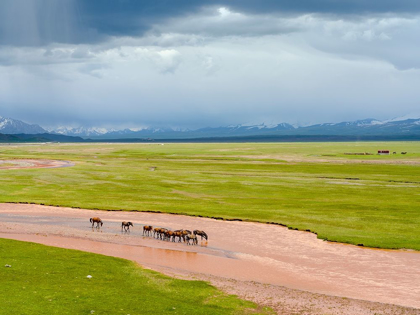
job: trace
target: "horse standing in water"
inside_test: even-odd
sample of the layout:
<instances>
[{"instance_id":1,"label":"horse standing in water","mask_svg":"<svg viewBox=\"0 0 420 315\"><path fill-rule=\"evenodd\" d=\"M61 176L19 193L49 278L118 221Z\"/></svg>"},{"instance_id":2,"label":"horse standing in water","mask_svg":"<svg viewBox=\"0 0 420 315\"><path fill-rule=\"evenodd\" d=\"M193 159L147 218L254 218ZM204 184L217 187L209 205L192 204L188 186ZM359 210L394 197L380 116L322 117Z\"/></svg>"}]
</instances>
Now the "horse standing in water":
<instances>
[{"instance_id":1,"label":"horse standing in water","mask_svg":"<svg viewBox=\"0 0 420 315\"><path fill-rule=\"evenodd\" d=\"M132 222L129 222L123 221L121 226L121 230L123 230L123 227L125 232L129 232L130 225L131 226L133 226Z\"/></svg>"},{"instance_id":2,"label":"horse standing in water","mask_svg":"<svg viewBox=\"0 0 420 315\"><path fill-rule=\"evenodd\" d=\"M146 232L146 236L148 236L152 235L153 226L149 226L147 225L143 227L143 236Z\"/></svg>"},{"instance_id":3,"label":"horse standing in water","mask_svg":"<svg viewBox=\"0 0 420 315\"><path fill-rule=\"evenodd\" d=\"M197 236L194 234L190 234L186 236L187 244L188 245L190 245L190 240L192 241L192 245L197 245L198 243Z\"/></svg>"},{"instance_id":4,"label":"horse standing in water","mask_svg":"<svg viewBox=\"0 0 420 315\"><path fill-rule=\"evenodd\" d=\"M101 227L102 225L103 227L103 223L102 220L98 217L92 217L94 218L90 218L90 222L92 223L92 227L93 229L95 222L96 224L96 228L99 229L99 223Z\"/></svg>"},{"instance_id":5,"label":"horse standing in water","mask_svg":"<svg viewBox=\"0 0 420 315\"><path fill-rule=\"evenodd\" d=\"M203 240L203 238L205 238L207 242L208 238L207 234L204 231L200 230L194 230L194 235L198 235L201 236L201 240Z\"/></svg>"}]
</instances>

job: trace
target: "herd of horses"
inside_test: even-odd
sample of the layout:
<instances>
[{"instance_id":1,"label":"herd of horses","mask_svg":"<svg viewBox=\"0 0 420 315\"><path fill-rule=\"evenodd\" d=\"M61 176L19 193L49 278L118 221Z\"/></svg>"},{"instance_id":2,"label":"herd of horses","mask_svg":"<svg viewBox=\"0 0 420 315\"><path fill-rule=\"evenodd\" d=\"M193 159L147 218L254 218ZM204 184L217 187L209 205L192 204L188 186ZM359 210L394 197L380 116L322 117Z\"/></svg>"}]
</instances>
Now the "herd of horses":
<instances>
[{"instance_id":1,"label":"herd of horses","mask_svg":"<svg viewBox=\"0 0 420 315\"><path fill-rule=\"evenodd\" d=\"M175 242L177 237L179 242L184 242L188 245L198 245L198 236L200 236L202 241L204 238L207 242L208 236L204 231L200 230L196 230L192 231L184 229L177 230L173 231L165 228L154 227L146 224L143 228L143 236L152 236L157 239ZM103 226L103 221L98 217L94 217L89 219L92 224L92 228L94 228L95 224L97 229ZM134 227L133 226L133 222L129 222L123 221L121 225L121 230L129 233L130 226Z\"/></svg>"}]
</instances>

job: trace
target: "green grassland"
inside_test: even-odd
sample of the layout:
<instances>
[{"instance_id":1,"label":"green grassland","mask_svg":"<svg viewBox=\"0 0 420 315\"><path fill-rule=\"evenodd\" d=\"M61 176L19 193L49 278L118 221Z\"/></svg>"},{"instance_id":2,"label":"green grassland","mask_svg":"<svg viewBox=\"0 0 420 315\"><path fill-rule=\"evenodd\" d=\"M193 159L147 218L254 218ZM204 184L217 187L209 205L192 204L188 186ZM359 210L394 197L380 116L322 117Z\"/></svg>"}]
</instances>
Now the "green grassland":
<instances>
[{"instance_id":1,"label":"green grassland","mask_svg":"<svg viewBox=\"0 0 420 315\"><path fill-rule=\"evenodd\" d=\"M420 142L358 142L354 143L291 143L155 144L58 144L15 146L0 146L0 159L25 158L60 159L76 162L76 166L56 169L38 169L0 170L0 202L30 202L42 204L101 209L156 211L213 217L282 223L292 228L315 231L320 238L372 247L420 249L420 163ZM387 156L369 155L345 155L344 153L368 152L373 153L381 149L395 151L399 154Z\"/></svg>"},{"instance_id":2,"label":"green grassland","mask_svg":"<svg viewBox=\"0 0 420 315\"><path fill-rule=\"evenodd\" d=\"M203 281L193 281L177 280L149 270L145 270L126 260L78 251L49 247L37 244L0 239L0 277L3 291L0 297L0 314L18 314L22 315L43 314L125 314L263 314L270 314L270 310L258 307L254 304L223 293ZM4 268L7 263L11 268ZM91 275L91 279L86 278Z\"/></svg>"}]
</instances>

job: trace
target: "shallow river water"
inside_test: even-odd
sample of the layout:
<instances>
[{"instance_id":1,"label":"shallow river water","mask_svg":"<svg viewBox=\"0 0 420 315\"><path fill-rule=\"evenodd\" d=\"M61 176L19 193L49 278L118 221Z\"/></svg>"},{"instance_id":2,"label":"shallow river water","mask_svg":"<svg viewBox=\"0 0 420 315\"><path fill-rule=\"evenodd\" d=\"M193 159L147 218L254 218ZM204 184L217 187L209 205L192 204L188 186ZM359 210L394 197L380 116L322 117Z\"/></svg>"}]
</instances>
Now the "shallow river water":
<instances>
[{"instance_id":1,"label":"shallow river water","mask_svg":"<svg viewBox=\"0 0 420 315\"><path fill-rule=\"evenodd\" d=\"M131 212L98 211L23 204L0 204L0 237L29 241L55 246L83 250L133 260L148 268L156 270L169 270L175 274L203 274L207 276L216 276L245 281L254 281L318 293L420 308L420 253L413 251L380 250L327 242L318 239L312 233L289 230L281 226L246 222L224 221L175 215ZM189 246L184 243L176 243L159 240L141 235L144 224L173 229L198 229L206 231L209 236L209 241L199 239L198 246ZM104 223L101 229L91 228L89 217L100 216ZM131 221L134 225L129 233L121 232L121 221Z\"/></svg>"}]
</instances>

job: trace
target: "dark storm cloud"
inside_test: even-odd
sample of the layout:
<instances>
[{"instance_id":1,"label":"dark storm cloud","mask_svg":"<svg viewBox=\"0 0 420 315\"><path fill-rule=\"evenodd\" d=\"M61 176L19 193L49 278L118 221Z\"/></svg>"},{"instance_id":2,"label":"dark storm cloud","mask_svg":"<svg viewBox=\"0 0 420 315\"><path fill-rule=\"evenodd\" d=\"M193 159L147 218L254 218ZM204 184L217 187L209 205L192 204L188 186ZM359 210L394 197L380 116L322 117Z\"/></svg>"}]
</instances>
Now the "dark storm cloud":
<instances>
[{"instance_id":1,"label":"dark storm cloud","mask_svg":"<svg viewBox=\"0 0 420 315\"><path fill-rule=\"evenodd\" d=\"M420 1L416 0L320 0L303 0L299 1L283 0L181 0L63 0L1 0L0 5L0 45L37 46L52 43L93 43L106 40L110 36L141 36L154 25L167 19L191 14L200 10L205 7L224 6L236 11L251 14L292 14L321 13L337 15L344 14L359 15L385 13L411 14L420 12Z\"/></svg>"}]
</instances>

